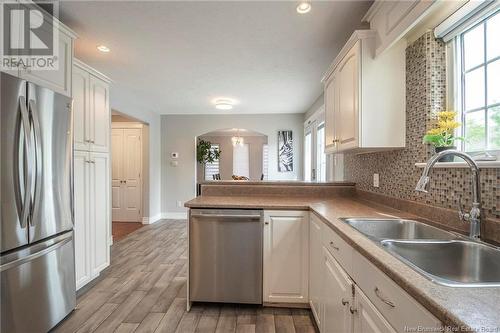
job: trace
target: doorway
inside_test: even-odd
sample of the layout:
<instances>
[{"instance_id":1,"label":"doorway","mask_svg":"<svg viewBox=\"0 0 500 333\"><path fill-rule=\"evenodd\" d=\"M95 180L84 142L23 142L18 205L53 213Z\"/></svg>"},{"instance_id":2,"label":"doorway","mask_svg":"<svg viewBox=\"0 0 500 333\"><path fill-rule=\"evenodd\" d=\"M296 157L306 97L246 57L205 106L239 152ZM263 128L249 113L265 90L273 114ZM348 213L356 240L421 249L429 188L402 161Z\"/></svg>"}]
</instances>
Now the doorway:
<instances>
[{"instance_id":1,"label":"doorway","mask_svg":"<svg viewBox=\"0 0 500 333\"><path fill-rule=\"evenodd\" d=\"M144 158L148 155L144 152L147 133L147 125L132 118L113 112L111 128L111 144L112 148L111 161L112 203L112 232L114 239L119 239L124 237L142 226L143 222L144 211L145 187L144 172L147 168L148 159Z\"/></svg>"}]
</instances>

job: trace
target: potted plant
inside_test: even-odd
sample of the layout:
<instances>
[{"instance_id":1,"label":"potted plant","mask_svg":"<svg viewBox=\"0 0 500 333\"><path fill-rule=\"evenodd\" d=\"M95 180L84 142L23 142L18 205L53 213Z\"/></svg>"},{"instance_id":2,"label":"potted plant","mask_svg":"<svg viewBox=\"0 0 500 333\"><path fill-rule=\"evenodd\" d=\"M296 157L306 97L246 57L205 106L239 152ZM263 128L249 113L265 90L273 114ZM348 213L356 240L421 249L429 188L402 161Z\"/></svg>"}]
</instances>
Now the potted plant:
<instances>
[{"instance_id":1,"label":"potted plant","mask_svg":"<svg viewBox=\"0 0 500 333\"><path fill-rule=\"evenodd\" d=\"M197 145L197 161L204 166L202 167L205 168L207 163L212 163L219 159L221 151L216 147L212 148L212 143L208 141L202 140L200 140Z\"/></svg>"},{"instance_id":2,"label":"potted plant","mask_svg":"<svg viewBox=\"0 0 500 333\"><path fill-rule=\"evenodd\" d=\"M438 117L437 122L434 128L430 129L423 138L423 142L434 145L436 154L445 150L456 149L455 141L459 140L463 141L465 139L463 137L455 136L455 129L461 126L461 124L455 120L457 112L453 111L443 111L438 113ZM453 161L453 156L445 156L438 161L443 162L449 162Z\"/></svg>"}]
</instances>

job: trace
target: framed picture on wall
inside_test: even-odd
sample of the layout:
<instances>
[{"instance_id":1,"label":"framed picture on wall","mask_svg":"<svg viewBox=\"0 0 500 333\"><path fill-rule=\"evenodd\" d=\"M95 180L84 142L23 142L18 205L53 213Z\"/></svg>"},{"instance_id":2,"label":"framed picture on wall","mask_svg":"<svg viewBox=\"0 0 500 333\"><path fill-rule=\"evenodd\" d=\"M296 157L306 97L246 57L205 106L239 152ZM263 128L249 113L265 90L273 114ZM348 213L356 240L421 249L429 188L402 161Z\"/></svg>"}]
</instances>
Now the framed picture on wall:
<instances>
[{"instance_id":1,"label":"framed picture on wall","mask_svg":"<svg viewBox=\"0 0 500 333\"><path fill-rule=\"evenodd\" d=\"M278 172L289 172L293 171L293 138L291 130L279 130L278 133Z\"/></svg>"}]
</instances>

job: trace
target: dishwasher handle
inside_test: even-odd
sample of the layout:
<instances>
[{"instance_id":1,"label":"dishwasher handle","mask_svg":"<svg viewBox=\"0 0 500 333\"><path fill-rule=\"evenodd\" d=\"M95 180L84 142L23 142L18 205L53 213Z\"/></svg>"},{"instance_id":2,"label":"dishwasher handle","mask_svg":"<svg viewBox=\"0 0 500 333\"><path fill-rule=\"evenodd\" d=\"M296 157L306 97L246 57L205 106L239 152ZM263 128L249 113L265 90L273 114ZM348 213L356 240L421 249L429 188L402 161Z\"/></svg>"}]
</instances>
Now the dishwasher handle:
<instances>
[{"instance_id":1,"label":"dishwasher handle","mask_svg":"<svg viewBox=\"0 0 500 333\"><path fill-rule=\"evenodd\" d=\"M259 219L259 221L262 217L262 215L258 214L217 214L197 213L192 213L191 215L192 217L213 218L223 218L244 219L250 219L254 220L255 219Z\"/></svg>"}]
</instances>

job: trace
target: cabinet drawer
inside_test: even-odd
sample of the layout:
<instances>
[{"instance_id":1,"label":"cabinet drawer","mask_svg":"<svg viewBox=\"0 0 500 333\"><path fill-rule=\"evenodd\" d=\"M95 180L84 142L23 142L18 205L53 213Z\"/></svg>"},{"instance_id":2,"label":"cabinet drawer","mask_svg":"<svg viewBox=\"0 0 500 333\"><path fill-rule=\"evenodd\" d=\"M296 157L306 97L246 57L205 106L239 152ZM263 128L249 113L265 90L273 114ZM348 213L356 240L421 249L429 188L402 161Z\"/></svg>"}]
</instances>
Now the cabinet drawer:
<instances>
[{"instance_id":1,"label":"cabinet drawer","mask_svg":"<svg viewBox=\"0 0 500 333\"><path fill-rule=\"evenodd\" d=\"M351 276L352 270L352 257L353 249L335 232L327 225L323 225L322 236L322 245L326 248L341 265L344 270Z\"/></svg>"},{"instance_id":2,"label":"cabinet drawer","mask_svg":"<svg viewBox=\"0 0 500 333\"><path fill-rule=\"evenodd\" d=\"M361 289L389 323L399 332L403 332L406 327L441 327L440 321L436 318L412 297L381 271L373 265L359 253L355 252L352 256L353 260L353 278Z\"/></svg>"}]
</instances>

